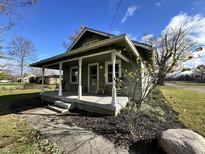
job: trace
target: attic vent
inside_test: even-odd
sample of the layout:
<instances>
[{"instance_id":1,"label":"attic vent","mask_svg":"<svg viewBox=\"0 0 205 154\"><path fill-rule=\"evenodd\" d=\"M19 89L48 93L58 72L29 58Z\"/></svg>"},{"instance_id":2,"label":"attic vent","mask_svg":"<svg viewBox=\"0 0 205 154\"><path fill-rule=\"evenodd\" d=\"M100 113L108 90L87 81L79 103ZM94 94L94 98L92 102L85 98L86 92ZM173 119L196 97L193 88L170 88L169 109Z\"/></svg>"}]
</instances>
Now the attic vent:
<instances>
[{"instance_id":1,"label":"attic vent","mask_svg":"<svg viewBox=\"0 0 205 154\"><path fill-rule=\"evenodd\" d=\"M99 39L95 39L95 40L90 41L83 44L83 46L86 46L99 41Z\"/></svg>"}]
</instances>

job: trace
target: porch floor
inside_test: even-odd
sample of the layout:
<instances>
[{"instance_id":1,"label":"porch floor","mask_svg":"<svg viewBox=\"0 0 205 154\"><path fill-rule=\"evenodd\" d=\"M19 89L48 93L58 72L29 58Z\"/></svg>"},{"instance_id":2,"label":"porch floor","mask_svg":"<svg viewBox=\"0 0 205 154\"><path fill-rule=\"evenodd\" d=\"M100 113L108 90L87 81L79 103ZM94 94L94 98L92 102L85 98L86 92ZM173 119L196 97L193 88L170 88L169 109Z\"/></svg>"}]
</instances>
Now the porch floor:
<instances>
[{"instance_id":1,"label":"porch floor","mask_svg":"<svg viewBox=\"0 0 205 154\"><path fill-rule=\"evenodd\" d=\"M97 113L112 115L116 115L119 111L127 105L128 101L128 97L124 96L117 96L117 103L116 107L113 107L111 104L112 100L112 96L99 95L88 93L83 93L81 99L82 100L78 100L78 94L74 92L67 92L69 91L63 92L63 96L58 96L58 92L56 91L48 91L50 92L45 92L41 94L42 99L47 100L54 102L57 100L60 100L66 103L70 103L75 105L78 108L83 110L92 112Z\"/></svg>"}]
</instances>

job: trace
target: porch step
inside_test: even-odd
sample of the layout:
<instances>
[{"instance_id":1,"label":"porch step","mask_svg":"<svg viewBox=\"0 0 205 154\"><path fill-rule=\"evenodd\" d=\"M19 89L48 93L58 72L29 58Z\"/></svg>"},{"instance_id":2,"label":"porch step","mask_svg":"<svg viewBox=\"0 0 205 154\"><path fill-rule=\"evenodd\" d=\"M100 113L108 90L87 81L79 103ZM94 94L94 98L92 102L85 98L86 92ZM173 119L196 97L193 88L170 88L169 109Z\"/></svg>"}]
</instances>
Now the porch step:
<instances>
[{"instance_id":1,"label":"porch step","mask_svg":"<svg viewBox=\"0 0 205 154\"><path fill-rule=\"evenodd\" d=\"M49 109L57 112L62 114L66 114L69 113L68 109L66 109L60 108L56 106L48 105L48 107Z\"/></svg>"},{"instance_id":2,"label":"porch step","mask_svg":"<svg viewBox=\"0 0 205 154\"><path fill-rule=\"evenodd\" d=\"M68 103L64 103L63 101L55 101L55 106L56 106L63 109L69 109L67 110L73 109L74 106L73 105Z\"/></svg>"}]
</instances>

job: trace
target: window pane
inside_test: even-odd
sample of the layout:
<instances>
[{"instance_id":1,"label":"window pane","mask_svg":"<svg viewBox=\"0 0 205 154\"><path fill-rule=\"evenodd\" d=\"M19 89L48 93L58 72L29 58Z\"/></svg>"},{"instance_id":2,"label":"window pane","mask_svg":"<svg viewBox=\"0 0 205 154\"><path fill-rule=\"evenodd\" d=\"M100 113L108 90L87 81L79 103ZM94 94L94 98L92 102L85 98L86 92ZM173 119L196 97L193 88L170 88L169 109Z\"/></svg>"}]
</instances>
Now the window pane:
<instances>
[{"instance_id":1,"label":"window pane","mask_svg":"<svg viewBox=\"0 0 205 154\"><path fill-rule=\"evenodd\" d=\"M112 73L112 65L110 63L108 66L108 72L111 73Z\"/></svg>"},{"instance_id":2,"label":"window pane","mask_svg":"<svg viewBox=\"0 0 205 154\"><path fill-rule=\"evenodd\" d=\"M119 78L119 73L117 71L115 74L116 78Z\"/></svg>"},{"instance_id":3,"label":"window pane","mask_svg":"<svg viewBox=\"0 0 205 154\"><path fill-rule=\"evenodd\" d=\"M72 69L72 75L73 75L77 76L78 74L78 70L76 69Z\"/></svg>"},{"instance_id":4,"label":"window pane","mask_svg":"<svg viewBox=\"0 0 205 154\"><path fill-rule=\"evenodd\" d=\"M77 82L77 77L76 76L72 76L72 82Z\"/></svg>"},{"instance_id":5,"label":"window pane","mask_svg":"<svg viewBox=\"0 0 205 154\"><path fill-rule=\"evenodd\" d=\"M109 64L108 67L108 72L111 73L112 73L112 64ZM119 64L116 64L115 67L115 71L118 72L119 72Z\"/></svg>"},{"instance_id":6,"label":"window pane","mask_svg":"<svg viewBox=\"0 0 205 154\"><path fill-rule=\"evenodd\" d=\"M108 82L111 83L112 81L112 64L108 64ZM115 77L118 78L119 78L119 66L118 62L115 66Z\"/></svg>"},{"instance_id":7,"label":"window pane","mask_svg":"<svg viewBox=\"0 0 205 154\"><path fill-rule=\"evenodd\" d=\"M112 82L112 74L108 74L108 82Z\"/></svg>"},{"instance_id":8,"label":"window pane","mask_svg":"<svg viewBox=\"0 0 205 154\"><path fill-rule=\"evenodd\" d=\"M90 75L97 75L97 67L95 66L91 66L90 69Z\"/></svg>"},{"instance_id":9,"label":"window pane","mask_svg":"<svg viewBox=\"0 0 205 154\"><path fill-rule=\"evenodd\" d=\"M72 82L77 82L78 80L78 70L79 69L75 68L71 70L71 76L72 74L71 79Z\"/></svg>"},{"instance_id":10,"label":"window pane","mask_svg":"<svg viewBox=\"0 0 205 154\"><path fill-rule=\"evenodd\" d=\"M115 66L115 71L118 72L119 70L119 65L117 63Z\"/></svg>"}]
</instances>

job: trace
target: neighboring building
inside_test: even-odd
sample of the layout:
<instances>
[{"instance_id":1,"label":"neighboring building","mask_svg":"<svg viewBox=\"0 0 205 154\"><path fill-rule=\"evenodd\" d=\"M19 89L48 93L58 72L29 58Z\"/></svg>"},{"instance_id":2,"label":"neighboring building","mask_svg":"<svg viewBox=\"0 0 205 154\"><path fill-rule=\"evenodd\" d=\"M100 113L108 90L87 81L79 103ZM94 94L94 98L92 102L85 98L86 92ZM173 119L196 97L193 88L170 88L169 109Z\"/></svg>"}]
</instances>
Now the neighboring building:
<instances>
[{"instance_id":1,"label":"neighboring building","mask_svg":"<svg viewBox=\"0 0 205 154\"><path fill-rule=\"evenodd\" d=\"M32 64L29 66L42 68L59 69L60 71L60 78L62 77L61 73L63 70L63 83L59 85L59 93L44 92L43 88L41 94L42 98L51 101L60 100L69 103L75 104L76 107L89 111L113 115L116 115L120 110L123 107L127 104L128 100L125 94L121 93L118 96L115 80L114 81L115 76L127 82L130 82L125 78L122 70L132 70L134 65L136 70L141 70L141 68L146 67L142 62L136 64L136 59L139 58L147 61L152 65L153 52L151 46L131 40L126 34L117 36L85 27L73 43L65 53L52 57ZM142 91L143 86L141 81L143 80L141 75L138 86L138 93L139 95ZM62 84L66 90L62 92Z\"/></svg>"},{"instance_id":2,"label":"neighboring building","mask_svg":"<svg viewBox=\"0 0 205 154\"><path fill-rule=\"evenodd\" d=\"M7 83L11 82L11 80L0 80L0 83Z\"/></svg>"},{"instance_id":3,"label":"neighboring building","mask_svg":"<svg viewBox=\"0 0 205 154\"><path fill-rule=\"evenodd\" d=\"M47 84L54 85L55 84L59 84L60 81L59 76L60 75L47 75L49 76L44 76L44 83ZM41 84L42 82L42 77L36 77L36 79L35 79L37 84Z\"/></svg>"},{"instance_id":4,"label":"neighboring building","mask_svg":"<svg viewBox=\"0 0 205 154\"><path fill-rule=\"evenodd\" d=\"M24 77L23 78L23 83L30 83L30 79L33 78L35 78L35 76L31 74L29 75L28 75ZM21 78L17 78L17 82L21 82Z\"/></svg>"}]
</instances>

